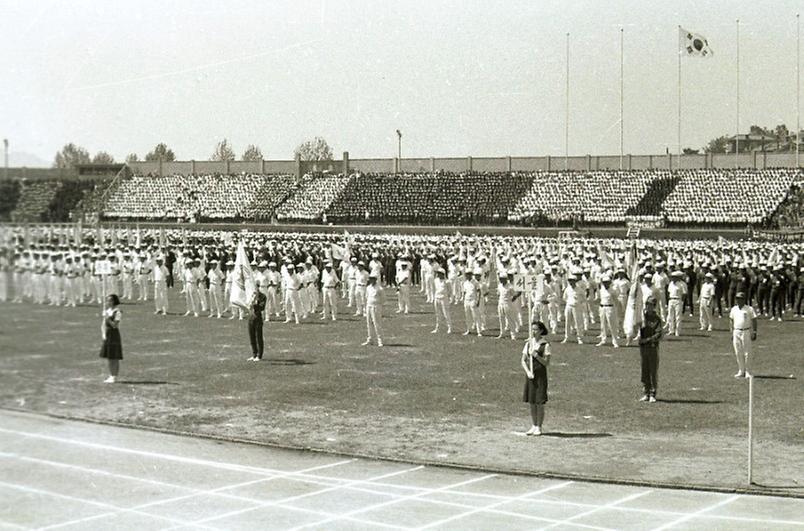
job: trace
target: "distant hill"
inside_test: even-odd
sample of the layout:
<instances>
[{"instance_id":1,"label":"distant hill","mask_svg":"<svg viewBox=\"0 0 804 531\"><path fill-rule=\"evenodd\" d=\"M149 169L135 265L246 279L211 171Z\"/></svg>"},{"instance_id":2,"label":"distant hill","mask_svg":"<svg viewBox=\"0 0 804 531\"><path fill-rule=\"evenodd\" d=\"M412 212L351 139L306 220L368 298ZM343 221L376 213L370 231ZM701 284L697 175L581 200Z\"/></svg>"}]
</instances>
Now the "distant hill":
<instances>
[{"instance_id":1,"label":"distant hill","mask_svg":"<svg viewBox=\"0 0 804 531\"><path fill-rule=\"evenodd\" d=\"M39 157L40 156L25 152L19 152L11 151L9 154L9 167L16 167L43 168L48 168L52 166L52 161L48 161ZM2 164L2 160L0 160L0 164Z\"/></svg>"}]
</instances>

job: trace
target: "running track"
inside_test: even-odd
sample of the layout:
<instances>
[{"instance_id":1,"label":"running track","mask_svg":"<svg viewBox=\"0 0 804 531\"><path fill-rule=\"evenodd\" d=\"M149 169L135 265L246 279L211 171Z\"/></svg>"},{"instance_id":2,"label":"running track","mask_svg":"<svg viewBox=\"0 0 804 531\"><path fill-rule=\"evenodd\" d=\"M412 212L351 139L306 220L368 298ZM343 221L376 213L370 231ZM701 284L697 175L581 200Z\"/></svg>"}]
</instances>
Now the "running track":
<instances>
[{"instance_id":1,"label":"running track","mask_svg":"<svg viewBox=\"0 0 804 531\"><path fill-rule=\"evenodd\" d=\"M0 529L115 529L307 529L326 530L349 529L616 529L676 530L689 529L794 529L804 531L804 499L643 488L505 475L359 459L164 434L0 410Z\"/></svg>"}]
</instances>

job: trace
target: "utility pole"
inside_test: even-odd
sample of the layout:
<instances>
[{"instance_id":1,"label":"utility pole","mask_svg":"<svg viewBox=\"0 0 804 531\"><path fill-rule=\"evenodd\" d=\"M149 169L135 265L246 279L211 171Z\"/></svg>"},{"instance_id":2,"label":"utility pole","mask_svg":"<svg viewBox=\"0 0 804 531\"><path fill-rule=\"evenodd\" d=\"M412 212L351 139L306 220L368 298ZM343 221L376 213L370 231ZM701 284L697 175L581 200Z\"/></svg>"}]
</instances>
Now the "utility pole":
<instances>
[{"instance_id":1,"label":"utility pole","mask_svg":"<svg viewBox=\"0 0 804 531\"><path fill-rule=\"evenodd\" d=\"M397 128L396 133L398 137L398 167L397 169L400 174L402 170L401 144L402 140L402 135L401 131Z\"/></svg>"}]
</instances>

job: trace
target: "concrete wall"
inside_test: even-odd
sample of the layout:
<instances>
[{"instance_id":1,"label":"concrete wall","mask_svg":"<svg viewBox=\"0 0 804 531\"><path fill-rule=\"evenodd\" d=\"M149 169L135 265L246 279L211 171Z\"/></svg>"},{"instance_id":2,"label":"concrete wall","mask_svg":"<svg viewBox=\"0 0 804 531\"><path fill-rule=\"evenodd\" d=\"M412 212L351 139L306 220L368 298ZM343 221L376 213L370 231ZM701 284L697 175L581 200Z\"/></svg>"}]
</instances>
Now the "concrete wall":
<instances>
[{"instance_id":1,"label":"concrete wall","mask_svg":"<svg viewBox=\"0 0 804 531\"><path fill-rule=\"evenodd\" d=\"M400 161L395 158L363 159L349 158L349 168L353 171L387 173L399 171L409 172L432 171L464 172L470 170L478 172L497 172L512 171L560 171L566 168L573 171L616 170L620 168L620 155L607 156L587 155L570 157L556 156L530 157L457 157L435 158L404 158ZM795 154L754 153L707 155L703 154L685 155L623 155L623 169L643 170L648 169L693 169L710 167L731 169L736 167L747 168L795 167ZM228 162L195 161L165 162L161 163L161 175L177 174L235 173L296 174L297 162L292 160L274 161L266 160L261 162L234 161ZM48 178L71 177L69 170L9 168L9 177ZM343 160L320 163L302 162L300 168L302 172L327 170L339 173L343 171ZM138 174L160 174L160 162L134 162L129 165ZM801 158L804 168L804 154Z\"/></svg>"}]
</instances>

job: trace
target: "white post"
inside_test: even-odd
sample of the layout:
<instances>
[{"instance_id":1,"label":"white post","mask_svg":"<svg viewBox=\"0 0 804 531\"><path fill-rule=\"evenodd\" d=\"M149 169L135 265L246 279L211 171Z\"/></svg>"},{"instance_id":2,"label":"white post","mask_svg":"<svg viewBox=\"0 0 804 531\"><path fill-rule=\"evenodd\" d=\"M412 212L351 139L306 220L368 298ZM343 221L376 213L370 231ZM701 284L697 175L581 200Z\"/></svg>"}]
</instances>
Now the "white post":
<instances>
[{"instance_id":1,"label":"white post","mask_svg":"<svg viewBox=\"0 0 804 531\"><path fill-rule=\"evenodd\" d=\"M740 33L739 18L736 21L736 52L737 56L736 63L736 125L735 148L735 168L738 167L739 159L739 145L740 123Z\"/></svg>"},{"instance_id":2,"label":"white post","mask_svg":"<svg viewBox=\"0 0 804 531\"><path fill-rule=\"evenodd\" d=\"M565 170L568 170L569 143L569 97L570 83L569 76L570 72L569 61L569 40L570 34L566 33L566 69L565 80L566 84L565 91Z\"/></svg>"},{"instance_id":3,"label":"white post","mask_svg":"<svg viewBox=\"0 0 804 531\"><path fill-rule=\"evenodd\" d=\"M624 134L623 113L623 90L624 84L623 80L624 76L624 29L621 27L620 34L620 108L620 146L619 169L623 171L623 161L624 145L623 138Z\"/></svg>"},{"instance_id":4,"label":"white post","mask_svg":"<svg viewBox=\"0 0 804 531\"><path fill-rule=\"evenodd\" d=\"M681 100L682 96L681 87L681 58L682 54L680 45L677 51L678 57L678 63L677 67L678 71L677 80L678 85L677 90L677 152L679 156L678 166L677 169L680 169L681 141ZM678 28L680 36L681 26L679 24ZM670 169L672 170L672 157L671 159Z\"/></svg>"},{"instance_id":5,"label":"white post","mask_svg":"<svg viewBox=\"0 0 804 531\"><path fill-rule=\"evenodd\" d=\"M748 378L749 382L749 400L748 423L748 482L749 486L753 483L752 478L753 450L753 384L754 378L752 376Z\"/></svg>"}]
</instances>

